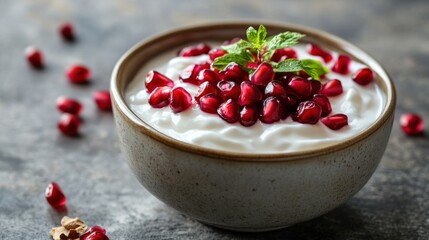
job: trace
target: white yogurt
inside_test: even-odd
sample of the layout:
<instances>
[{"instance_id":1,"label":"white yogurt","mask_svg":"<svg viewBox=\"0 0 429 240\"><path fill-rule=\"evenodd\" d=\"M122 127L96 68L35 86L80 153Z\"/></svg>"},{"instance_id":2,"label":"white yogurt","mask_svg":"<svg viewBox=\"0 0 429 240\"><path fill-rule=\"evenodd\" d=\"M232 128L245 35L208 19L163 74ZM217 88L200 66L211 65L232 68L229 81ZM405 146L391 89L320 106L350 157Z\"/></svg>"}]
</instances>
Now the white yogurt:
<instances>
[{"instance_id":1,"label":"white yogurt","mask_svg":"<svg viewBox=\"0 0 429 240\"><path fill-rule=\"evenodd\" d=\"M244 127L239 123L231 124L224 121L217 114L209 114L201 111L195 102L191 108L176 114L168 107L160 109L152 108L148 103L149 94L145 91L144 81L149 70L157 70L175 81L175 86L182 86L194 96L197 91L197 86L181 82L178 77L183 69L192 64L205 62L209 59L207 55L195 57L175 57L174 51L157 57L145 65L138 73L126 89L126 101L133 112L142 120L163 134L181 141L209 148L233 152L254 153L270 153L289 152L321 148L344 141L365 130L380 116L385 105L386 99L380 88L375 82L365 86L361 86L352 81L351 75L342 75L331 72L326 76L330 79L337 79L341 80L344 92L339 96L329 98L332 106L332 114L343 113L348 116L349 125L335 131L330 129L320 122L314 125L298 123L293 121L291 117L272 124L265 124L260 121L250 127ZM305 58L310 58L323 61L320 57L310 55L306 52L305 45L299 45L294 47L300 59ZM366 66L353 61L350 67L350 74ZM339 55L332 52L334 59ZM334 61L326 66L331 68Z\"/></svg>"}]
</instances>

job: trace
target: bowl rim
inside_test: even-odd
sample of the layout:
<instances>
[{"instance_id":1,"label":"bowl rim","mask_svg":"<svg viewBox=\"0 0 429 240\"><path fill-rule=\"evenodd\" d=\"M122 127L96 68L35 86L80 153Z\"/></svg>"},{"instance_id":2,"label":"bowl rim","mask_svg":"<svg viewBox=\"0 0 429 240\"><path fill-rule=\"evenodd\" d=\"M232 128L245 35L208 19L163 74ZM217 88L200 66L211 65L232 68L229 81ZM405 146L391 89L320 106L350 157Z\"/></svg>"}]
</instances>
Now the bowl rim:
<instances>
[{"instance_id":1,"label":"bowl rim","mask_svg":"<svg viewBox=\"0 0 429 240\"><path fill-rule=\"evenodd\" d=\"M326 32L302 25L289 23L262 20L258 21L250 20L243 20L216 21L205 23L195 24L174 28L154 35L137 43L122 55L115 65L111 76L110 89L113 104L118 113L126 120L142 133L148 136L154 140L166 145L186 152L220 159L238 161L265 162L273 162L306 159L323 155L344 149L361 141L367 138L383 126L394 114L396 102L396 92L394 84L390 76L382 65L366 52L354 45L338 37ZM360 58L375 71L385 87L386 98L385 107L380 116L365 131L361 132L357 135L335 144L313 150L308 150L288 152L268 153L249 153L235 152L203 147L181 141L168 136L158 131L142 120L129 108L125 101L120 75L126 66L128 61L140 51L158 40L168 38L175 35L208 30L227 28L237 28L241 27L244 29L250 26L257 26L262 24L269 29L272 27L294 31L309 33L314 37L337 44L335 45L355 57L359 54Z\"/></svg>"}]
</instances>

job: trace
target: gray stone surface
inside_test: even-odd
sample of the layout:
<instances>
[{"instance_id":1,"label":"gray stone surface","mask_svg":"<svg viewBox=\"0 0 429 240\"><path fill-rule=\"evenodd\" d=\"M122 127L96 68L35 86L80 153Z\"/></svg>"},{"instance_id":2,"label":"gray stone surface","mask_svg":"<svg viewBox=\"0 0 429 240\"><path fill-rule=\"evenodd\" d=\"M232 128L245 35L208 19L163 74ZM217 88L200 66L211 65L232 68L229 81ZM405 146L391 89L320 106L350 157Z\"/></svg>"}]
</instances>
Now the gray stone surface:
<instances>
[{"instance_id":1,"label":"gray stone surface","mask_svg":"<svg viewBox=\"0 0 429 240\"><path fill-rule=\"evenodd\" d=\"M58 225L61 214L50 209L44 198L44 190L50 181L58 181L68 197L68 215L81 217L90 225L100 225L106 228L111 239L429 239L429 147L427 135L410 139L403 135L396 120L388 147L381 164L367 185L354 197L344 205L319 218L277 232L254 234L235 233L209 227L179 214L156 199L141 187L128 168L119 149L111 114L97 111L90 96L95 89L108 89L110 74L115 63L124 51L137 42L155 33L187 24L224 19L266 19L303 24L330 32L354 43L369 52L384 65L395 81L398 92L397 120L402 112L417 111L429 122L428 92L429 86L429 4L427 0L415 1L316 1L251 1L247 0L229 1L148 1L128 0L72 1L36 0L0 1L0 239L49 239L48 232L52 226ZM82 116L84 120L80 138L68 138L60 135L55 127L60 114L55 110L55 99L62 94L80 99L86 105ZM92 68L94 78L89 86L72 86L64 78L64 69L70 64L79 60ZM26 45L37 45L45 53L47 69L35 71L28 67L22 55ZM76 26L79 40L72 44L63 43L57 34L57 26L64 21L72 21Z\"/></svg>"}]
</instances>

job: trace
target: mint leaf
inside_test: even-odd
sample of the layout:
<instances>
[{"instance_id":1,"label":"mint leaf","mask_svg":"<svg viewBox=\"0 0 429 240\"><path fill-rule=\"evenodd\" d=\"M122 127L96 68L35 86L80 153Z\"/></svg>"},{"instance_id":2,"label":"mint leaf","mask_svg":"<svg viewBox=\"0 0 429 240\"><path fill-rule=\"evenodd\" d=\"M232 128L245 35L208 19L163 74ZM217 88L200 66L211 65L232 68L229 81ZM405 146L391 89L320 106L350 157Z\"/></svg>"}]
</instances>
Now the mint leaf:
<instances>
[{"instance_id":1,"label":"mint leaf","mask_svg":"<svg viewBox=\"0 0 429 240\"><path fill-rule=\"evenodd\" d=\"M230 53L226 54L223 56L216 58L212 64L213 67L219 70L223 70L229 63L234 62L238 64L245 69L247 69L246 65L247 65L248 62L253 60L253 55L248 51L244 51L240 53Z\"/></svg>"},{"instance_id":2,"label":"mint leaf","mask_svg":"<svg viewBox=\"0 0 429 240\"><path fill-rule=\"evenodd\" d=\"M297 44L299 40L300 39L306 35L303 35L303 34L295 32L285 32L274 36L274 37L269 38L266 43L266 47L268 52L270 52L274 51L278 49L286 48Z\"/></svg>"},{"instance_id":3,"label":"mint leaf","mask_svg":"<svg viewBox=\"0 0 429 240\"><path fill-rule=\"evenodd\" d=\"M271 63L273 66L275 72L296 72L304 69L302 69L301 61L296 59L287 59L278 63L273 62Z\"/></svg>"},{"instance_id":4,"label":"mint leaf","mask_svg":"<svg viewBox=\"0 0 429 240\"><path fill-rule=\"evenodd\" d=\"M251 48L251 49L253 48L252 44L242 39L241 40L233 44L228 45L224 46L221 48L229 53L234 53L238 54L244 52L242 51L246 51L246 49Z\"/></svg>"},{"instance_id":5,"label":"mint leaf","mask_svg":"<svg viewBox=\"0 0 429 240\"><path fill-rule=\"evenodd\" d=\"M257 36L257 47L260 48L264 44L266 36L267 36L267 32L266 28L262 25L260 25L258 29Z\"/></svg>"},{"instance_id":6,"label":"mint leaf","mask_svg":"<svg viewBox=\"0 0 429 240\"><path fill-rule=\"evenodd\" d=\"M252 27L249 27L246 32L247 38L250 43L253 44L254 48L256 48L259 50L261 49L263 44L264 44L267 33L266 28L262 25L260 25L257 31Z\"/></svg>"},{"instance_id":7,"label":"mint leaf","mask_svg":"<svg viewBox=\"0 0 429 240\"><path fill-rule=\"evenodd\" d=\"M256 30L251 26L247 29L246 34L247 38L249 42L256 45L255 43L257 43L258 34L257 30Z\"/></svg>"},{"instance_id":8,"label":"mint leaf","mask_svg":"<svg viewBox=\"0 0 429 240\"><path fill-rule=\"evenodd\" d=\"M315 60L311 59L302 59L304 60L300 60L302 68L306 73L310 75L313 79L318 80L319 80L321 75L328 73L329 73L329 69L322 65L320 61Z\"/></svg>"}]
</instances>

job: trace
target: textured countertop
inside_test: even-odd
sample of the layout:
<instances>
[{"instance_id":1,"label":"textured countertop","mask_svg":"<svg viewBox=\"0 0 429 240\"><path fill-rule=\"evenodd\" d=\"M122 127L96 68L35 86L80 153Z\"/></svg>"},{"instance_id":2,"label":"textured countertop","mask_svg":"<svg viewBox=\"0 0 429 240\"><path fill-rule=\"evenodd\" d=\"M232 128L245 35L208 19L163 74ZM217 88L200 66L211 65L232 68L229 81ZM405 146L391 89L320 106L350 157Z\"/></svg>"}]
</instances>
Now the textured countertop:
<instances>
[{"instance_id":1,"label":"textured countertop","mask_svg":"<svg viewBox=\"0 0 429 240\"><path fill-rule=\"evenodd\" d=\"M55 181L61 185L68 198L68 215L80 217L90 225L100 225L106 228L110 239L429 239L429 147L427 135L411 138L402 134L397 120L402 112L419 112L429 123L429 4L426 0L418 1L322 1L226 1L169 1L105 0L101 1L67 0L60 1L40 0L0 1L0 239L49 239L48 230L58 224L62 215L52 210L44 200L44 191L49 182ZM176 212L159 201L140 186L125 162L119 148L111 113L101 112L96 109L91 96L93 91L108 88L111 71L118 58L133 44L158 32L185 25L222 19L264 19L308 25L337 35L359 46L380 61L391 75L397 87L398 97L396 119L387 149L380 165L367 185L354 197L342 206L319 218L275 232L252 234L230 232L209 227ZM85 106L82 116L83 121L80 138L67 138L58 133L56 126L59 115L55 107L56 98L62 94L82 100ZM64 68L77 61L87 64L93 71L92 84L84 86L73 86L65 79ZM35 71L28 66L22 53L27 45L37 45L45 54L47 67L41 71ZM79 41L69 44L62 42L57 33L58 24L68 20L75 24Z\"/></svg>"}]
</instances>

